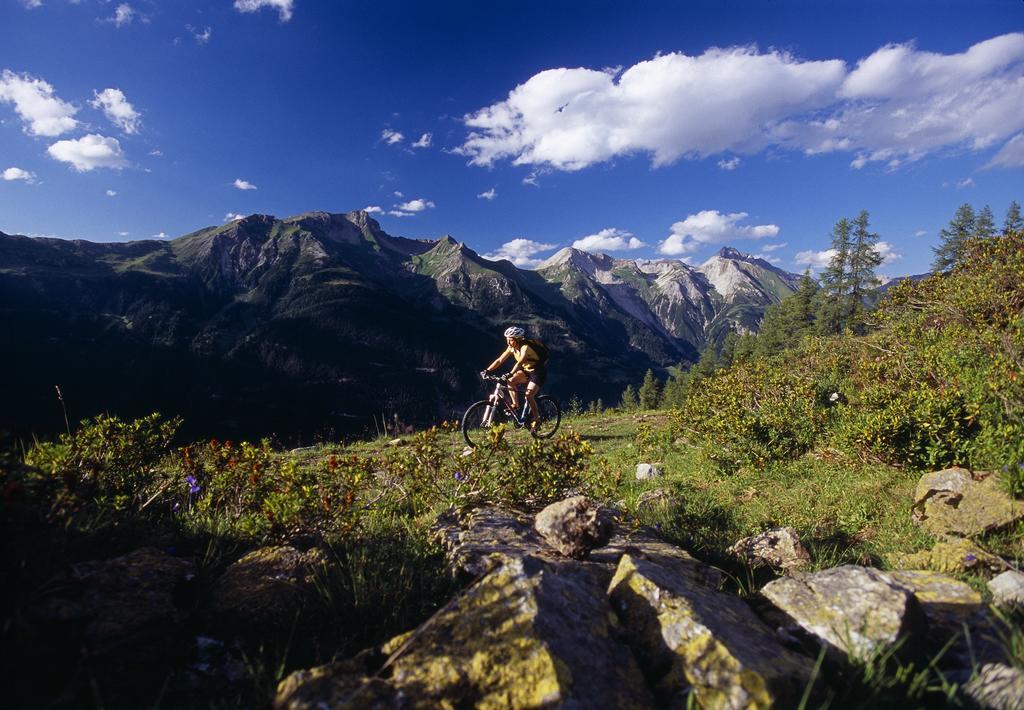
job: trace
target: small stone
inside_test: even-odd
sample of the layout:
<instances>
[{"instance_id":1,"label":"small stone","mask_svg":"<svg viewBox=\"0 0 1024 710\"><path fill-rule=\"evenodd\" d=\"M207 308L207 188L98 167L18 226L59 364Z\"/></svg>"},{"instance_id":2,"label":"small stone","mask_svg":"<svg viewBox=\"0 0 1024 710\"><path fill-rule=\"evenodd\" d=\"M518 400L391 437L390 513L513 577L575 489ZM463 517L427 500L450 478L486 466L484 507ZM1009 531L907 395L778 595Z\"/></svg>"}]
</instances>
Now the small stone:
<instances>
[{"instance_id":1,"label":"small stone","mask_svg":"<svg viewBox=\"0 0 1024 710\"><path fill-rule=\"evenodd\" d=\"M644 463L637 464L635 474L636 480L641 481L651 480L662 476L663 472L661 467L658 464Z\"/></svg>"},{"instance_id":2,"label":"small stone","mask_svg":"<svg viewBox=\"0 0 1024 710\"><path fill-rule=\"evenodd\" d=\"M801 569L810 563L810 555L801 543L798 534L790 527L771 529L754 536L741 539L728 549L728 552L744 560L753 566L768 566L784 570Z\"/></svg>"},{"instance_id":3,"label":"small stone","mask_svg":"<svg viewBox=\"0 0 1024 710\"><path fill-rule=\"evenodd\" d=\"M964 693L980 707L989 710L1024 710L1024 670L999 663L990 663L983 666L977 676L965 685Z\"/></svg>"},{"instance_id":4,"label":"small stone","mask_svg":"<svg viewBox=\"0 0 1024 710\"><path fill-rule=\"evenodd\" d=\"M395 438L388 442L389 446L396 447L401 446L405 444L404 440L400 438Z\"/></svg>"},{"instance_id":5,"label":"small stone","mask_svg":"<svg viewBox=\"0 0 1024 710\"><path fill-rule=\"evenodd\" d=\"M577 559L585 559L591 550L607 544L612 534L613 526L610 520L599 515L599 508L589 502L585 496L576 496L548 506L538 514L533 527L544 539L547 544L566 557Z\"/></svg>"},{"instance_id":6,"label":"small stone","mask_svg":"<svg viewBox=\"0 0 1024 710\"><path fill-rule=\"evenodd\" d=\"M470 456L474 453L474 449L468 446L463 449L463 450L461 454L462 457L466 457Z\"/></svg>"},{"instance_id":7,"label":"small stone","mask_svg":"<svg viewBox=\"0 0 1024 710\"><path fill-rule=\"evenodd\" d=\"M988 582L988 587L993 596L993 602L998 606L1024 606L1024 574L1015 570L1009 570L997 576Z\"/></svg>"}]
</instances>

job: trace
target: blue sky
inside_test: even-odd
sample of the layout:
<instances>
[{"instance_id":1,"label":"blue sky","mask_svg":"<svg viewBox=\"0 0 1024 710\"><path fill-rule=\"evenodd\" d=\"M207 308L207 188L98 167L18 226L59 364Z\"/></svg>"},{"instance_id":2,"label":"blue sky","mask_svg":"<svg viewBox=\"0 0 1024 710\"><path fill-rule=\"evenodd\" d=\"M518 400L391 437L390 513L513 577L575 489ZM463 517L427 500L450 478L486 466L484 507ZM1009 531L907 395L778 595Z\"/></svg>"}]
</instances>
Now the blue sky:
<instances>
[{"instance_id":1,"label":"blue sky","mask_svg":"<svg viewBox=\"0 0 1024 710\"><path fill-rule=\"evenodd\" d=\"M569 244L631 258L681 258L700 263L726 243L795 271L821 259L834 221L867 208L884 245L887 275L927 271L939 230L962 202L991 206L1000 225L1010 200L1024 201L1024 7L1020 0L841 2L797 1L420 3L307 0L0 0L0 231L106 241L172 237L254 212L286 216L309 210L346 211L369 207L387 232L416 238L450 234L480 252L528 266Z\"/></svg>"}]
</instances>

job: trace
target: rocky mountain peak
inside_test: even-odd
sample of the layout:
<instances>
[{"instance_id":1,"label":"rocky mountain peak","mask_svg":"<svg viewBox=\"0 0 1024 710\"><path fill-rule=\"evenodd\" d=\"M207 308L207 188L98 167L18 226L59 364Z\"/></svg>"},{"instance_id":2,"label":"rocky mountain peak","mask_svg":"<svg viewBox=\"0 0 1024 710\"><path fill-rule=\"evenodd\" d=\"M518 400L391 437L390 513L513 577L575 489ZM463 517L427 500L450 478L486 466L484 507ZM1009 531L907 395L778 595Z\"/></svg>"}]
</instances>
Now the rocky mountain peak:
<instances>
[{"instance_id":1,"label":"rocky mountain peak","mask_svg":"<svg viewBox=\"0 0 1024 710\"><path fill-rule=\"evenodd\" d=\"M732 247L727 246L720 249L716 256L723 258L730 259L746 260L751 258L750 255L743 253Z\"/></svg>"},{"instance_id":2,"label":"rocky mountain peak","mask_svg":"<svg viewBox=\"0 0 1024 710\"><path fill-rule=\"evenodd\" d=\"M560 250L539 265L536 269L541 270L557 267L567 267L576 269L592 275L596 271L608 271L615 265L615 260L607 254L601 253L591 253L572 247L567 247Z\"/></svg>"}]
</instances>

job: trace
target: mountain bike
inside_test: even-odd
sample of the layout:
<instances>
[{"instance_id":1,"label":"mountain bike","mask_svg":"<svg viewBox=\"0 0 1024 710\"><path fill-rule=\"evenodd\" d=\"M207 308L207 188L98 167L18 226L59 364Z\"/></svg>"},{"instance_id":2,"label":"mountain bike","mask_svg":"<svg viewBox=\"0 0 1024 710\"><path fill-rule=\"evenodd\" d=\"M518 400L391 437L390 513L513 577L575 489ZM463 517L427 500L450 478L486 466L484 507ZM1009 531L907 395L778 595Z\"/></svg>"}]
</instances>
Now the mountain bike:
<instances>
[{"instance_id":1,"label":"mountain bike","mask_svg":"<svg viewBox=\"0 0 1024 710\"><path fill-rule=\"evenodd\" d=\"M466 442L469 446L474 448L485 442L490 428L506 419L516 428L527 427L534 438L545 439L550 438L558 429L561 417L561 408L557 399L549 395L538 395L536 399L538 418L535 426L530 426L532 419L523 389L516 389L522 402L522 411L517 413L512 403L509 384L505 378L487 375L482 379L496 383L493 393L485 400L478 401L469 406L462 418L461 429Z\"/></svg>"}]
</instances>

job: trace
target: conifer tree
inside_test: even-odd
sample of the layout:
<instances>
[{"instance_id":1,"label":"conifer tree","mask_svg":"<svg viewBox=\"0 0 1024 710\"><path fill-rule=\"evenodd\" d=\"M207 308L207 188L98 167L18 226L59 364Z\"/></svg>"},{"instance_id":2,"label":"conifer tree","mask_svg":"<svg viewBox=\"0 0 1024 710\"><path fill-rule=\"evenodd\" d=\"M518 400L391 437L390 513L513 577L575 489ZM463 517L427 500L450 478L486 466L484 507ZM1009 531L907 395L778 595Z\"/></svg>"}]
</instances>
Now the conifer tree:
<instances>
[{"instance_id":1,"label":"conifer tree","mask_svg":"<svg viewBox=\"0 0 1024 710\"><path fill-rule=\"evenodd\" d=\"M940 231L941 244L934 248L935 257L932 267L932 273L938 273L948 271L961 260L965 243L975 232L976 217L972 206L965 202L957 210L949 225Z\"/></svg>"},{"instance_id":2,"label":"conifer tree","mask_svg":"<svg viewBox=\"0 0 1024 710\"><path fill-rule=\"evenodd\" d=\"M725 337L722 342L721 348L718 355L718 366L721 368L730 368L734 361L736 348L738 343L739 337L734 331L730 331Z\"/></svg>"},{"instance_id":3,"label":"conifer tree","mask_svg":"<svg viewBox=\"0 0 1024 710\"><path fill-rule=\"evenodd\" d=\"M660 382L655 376L652 370L648 368L638 393L639 405L642 409L654 409L658 408L661 398L661 386Z\"/></svg>"},{"instance_id":4,"label":"conifer tree","mask_svg":"<svg viewBox=\"0 0 1024 710\"><path fill-rule=\"evenodd\" d=\"M626 411L636 410L639 405L637 394L635 389L632 384L628 384L623 392L620 403L620 408Z\"/></svg>"},{"instance_id":5,"label":"conifer tree","mask_svg":"<svg viewBox=\"0 0 1024 710\"><path fill-rule=\"evenodd\" d=\"M739 337L734 353L733 358L733 362L743 362L748 360L754 356L755 352L757 336L746 334Z\"/></svg>"},{"instance_id":6,"label":"conifer tree","mask_svg":"<svg viewBox=\"0 0 1024 710\"><path fill-rule=\"evenodd\" d=\"M865 300L878 284L874 269L881 265L883 258L877 250L879 235L870 231L868 211L862 209L853 224L847 279L849 286L845 311L847 320L845 326L851 328L855 333L862 334L866 328L866 305Z\"/></svg>"},{"instance_id":7,"label":"conifer tree","mask_svg":"<svg viewBox=\"0 0 1024 710\"><path fill-rule=\"evenodd\" d=\"M688 374L684 372L670 378L665 384L662 394L662 407L667 408L680 408L684 404L688 389Z\"/></svg>"},{"instance_id":8,"label":"conifer tree","mask_svg":"<svg viewBox=\"0 0 1024 710\"><path fill-rule=\"evenodd\" d=\"M986 204L978 213L976 217L974 232L974 236L983 239L989 239L995 237L997 233L993 214L991 208Z\"/></svg>"},{"instance_id":9,"label":"conifer tree","mask_svg":"<svg viewBox=\"0 0 1024 710\"><path fill-rule=\"evenodd\" d=\"M1021 209L1019 204L1015 200L1010 203L1003 226L1002 233L1005 236L1011 232L1024 231L1024 220L1021 216Z\"/></svg>"},{"instance_id":10,"label":"conifer tree","mask_svg":"<svg viewBox=\"0 0 1024 710\"><path fill-rule=\"evenodd\" d=\"M850 219L842 218L834 226L832 232L832 245L833 255L828 266L822 274L821 280L823 297L817 320L820 332L824 334L837 334L841 333L847 321L847 297L849 293L849 263L852 245L851 226Z\"/></svg>"},{"instance_id":11,"label":"conifer tree","mask_svg":"<svg viewBox=\"0 0 1024 710\"><path fill-rule=\"evenodd\" d=\"M709 343L706 347L697 363L689 371L691 385L692 384L702 378L707 377L713 374L717 368L717 355L713 346Z\"/></svg>"}]
</instances>

